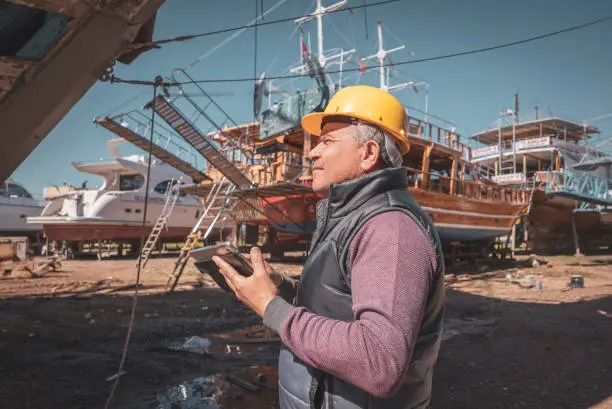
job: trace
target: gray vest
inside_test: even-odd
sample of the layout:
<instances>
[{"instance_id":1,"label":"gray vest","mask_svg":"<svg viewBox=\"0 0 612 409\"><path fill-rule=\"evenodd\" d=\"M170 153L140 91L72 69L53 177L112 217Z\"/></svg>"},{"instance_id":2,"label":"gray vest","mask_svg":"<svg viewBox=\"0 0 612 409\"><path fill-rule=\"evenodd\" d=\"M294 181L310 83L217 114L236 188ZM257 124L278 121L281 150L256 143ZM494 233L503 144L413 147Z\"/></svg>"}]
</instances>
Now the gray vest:
<instances>
[{"instance_id":1,"label":"gray vest","mask_svg":"<svg viewBox=\"0 0 612 409\"><path fill-rule=\"evenodd\" d=\"M444 264L439 237L430 219L407 191L407 172L405 168L394 168L377 171L357 179L331 186L328 199L322 200L317 204L317 227L313 239L310 258L305 263L293 305L306 307L311 312L333 319L349 322L354 321L350 282L349 245L354 236L369 219L380 213L399 210L405 212L427 233L437 258L437 270L429 293L425 312L409 367L400 390L390 398L378 398L351 384L306 364L293 354L286 346L282 345L279 360L279 396L281 409L388 409L427 408L430 400L433 369L440 345L443 314L444 289L443 284Z\"/></svg>"}]
</instances>

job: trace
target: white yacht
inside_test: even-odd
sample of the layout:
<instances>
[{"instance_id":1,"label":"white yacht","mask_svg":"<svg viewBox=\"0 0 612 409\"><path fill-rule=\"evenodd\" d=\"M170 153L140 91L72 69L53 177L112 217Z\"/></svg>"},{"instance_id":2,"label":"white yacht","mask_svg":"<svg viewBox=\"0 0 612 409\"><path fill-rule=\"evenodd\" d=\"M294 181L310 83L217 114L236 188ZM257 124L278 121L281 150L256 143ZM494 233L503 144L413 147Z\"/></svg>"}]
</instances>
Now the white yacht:
<instances>
[{"instance_id":1,"label":"white yacht","mask_svg":"<svg viewBox=\"0 0 612 409\"><path fill-rule=\"evenodd\" d=\"M108 142L108 148L114 158L112 161L96 163L72 163L75 168L81 172L97 176L102 179L101 187L94 189L57 187L45 189L45 197L50 200L39 217L28 217L28 223L42 224L47 237L52 240L83 241L109 240L127 242L138 242L143 232L142 222L144 207L148 156L142 155L122 156L115 146L126 141L122 139L115 139ZM177 183L194 183L190 176L153 157L150 175L148 205L145 231L148 233L164 208L168 186ZM160 236L163 241L172 240L182 241L189 233L202 213L202 203L199 197L181 193ZM206 222L201 227L206 228Z\"/></svg>"},{"instance_id":2,"label":"white yacht","mask_svg":"<svg viewBox=\"0 0 612 409\"><path fill-rule=\"evenodd\" d=\"M28 217L41 215L40 214L44 206L43 202L33 197L31 193L22 185L13 180L7 179L0 187L0 235L5 236L28 236L33 237L42 232L42 226L39 224L31 224L27 222Z\"/></svg>"}]
</instances>

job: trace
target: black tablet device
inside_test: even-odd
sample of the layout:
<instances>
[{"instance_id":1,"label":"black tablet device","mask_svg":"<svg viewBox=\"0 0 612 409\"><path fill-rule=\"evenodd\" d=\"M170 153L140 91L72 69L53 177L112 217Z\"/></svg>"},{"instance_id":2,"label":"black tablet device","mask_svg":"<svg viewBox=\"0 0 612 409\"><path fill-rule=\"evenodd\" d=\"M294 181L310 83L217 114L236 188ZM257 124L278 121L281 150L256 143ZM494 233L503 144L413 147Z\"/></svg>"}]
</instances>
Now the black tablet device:
<instances>
[{"instance_id":1,"label":"black tablet device","mask_svg":"<svg viewBox=\"0 0 612 409\"><path fill-rule=\"evenodd\" d=\"M253 270L248 260L243 257L234 246L227 242L192 250L189 254L194 258L194 264L201 273L210 275L220 288L231 293L231 289L226 282L225 278L211 258L216 255L221 258L233 267L241 275L247 277L253 274Z\"/></svg>"}]
</instances>

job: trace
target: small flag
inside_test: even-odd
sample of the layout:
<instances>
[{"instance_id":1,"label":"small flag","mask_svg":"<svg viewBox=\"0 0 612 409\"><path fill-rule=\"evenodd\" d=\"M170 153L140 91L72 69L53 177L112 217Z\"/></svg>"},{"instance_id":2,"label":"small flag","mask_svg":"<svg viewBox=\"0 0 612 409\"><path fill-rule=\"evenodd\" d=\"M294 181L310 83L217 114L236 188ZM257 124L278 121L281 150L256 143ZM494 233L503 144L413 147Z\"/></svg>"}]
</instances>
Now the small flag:
<instances>
[{"instance_id":1,"label":"small flag","mask_svg":"<svg viewBox=\"0 0 612 409\"><path fill-rule=\"evenodd\" d=\"M302 57L305 67L306 65L306 70L308 70L308 75L310 78L314 78L314 74L310 68L310 63L309 65L310 57L308 54L308 49L306 46L306 42L305 44L303 38L302 40Z\"/></svg>"},{"instance_id":2,"label":"small flag","mask_svg":"<svg viewBox=\"0 0 612 409\"><path fill-rule=\"evenodd\" d=\"M302 37L301 42L301 46L303 63L304 63L308 71L310 78L314 78L314 76L310 69L310 67L308 63L309 60L308 49Z\"/></svg>"},{"instance_id":3,"label":"small flag","mask_svg":"<svg viewBox=\"0 0 612 409\"><path fill-rule=\"evenodd\" d=\"M366 65L364 63L361 58L362 57L358 57L359 71L360 73L364 73L367 69Z\"/></svg>"}]
</instances>

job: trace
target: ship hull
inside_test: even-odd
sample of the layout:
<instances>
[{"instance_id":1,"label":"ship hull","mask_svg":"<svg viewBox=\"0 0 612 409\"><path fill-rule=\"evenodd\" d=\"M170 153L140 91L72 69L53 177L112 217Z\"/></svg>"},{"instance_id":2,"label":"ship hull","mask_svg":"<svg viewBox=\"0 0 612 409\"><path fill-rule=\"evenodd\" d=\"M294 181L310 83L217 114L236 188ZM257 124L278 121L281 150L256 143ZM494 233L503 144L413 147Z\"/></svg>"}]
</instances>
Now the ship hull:
<instances>
[{"instance_id":1,"label":"ship hull","mask_svg":"<svg viewBox=\"0 0 612 409\"><path fill-rule=\"evenodd\" d=\"M27 224L27 217L38 216L44 207L38 206L20 204L0 203L0 235L5 236L24 235L41 232L43 226L34 224Z\"/></svg>"},{"instance_id":2,"label":"ship hull","mask_svg":"<svg viewBox=\"0 0 612 409\"><path fill-rule=\"evenodd\" d=\"M431 217L443 243L489 241L501 236L507 235L511 230L513 225L527 206L526 204L513 204L498 202L473 200L460 196L427 191L415 188L408 188L409 192L426 213ZM264 210L271 221L271 226L281 232L297 234L312 234L316 226L316 203L321 196L312 195L288 197L278 197L267 200L274 204L275 209L267 203L263 203Z\"/></svg>"},{"instance_id":3,"label":"ship hull","mask_svg":"<svg viewBox=\"0 0 612 409\"><path fill-rule=\"evenodd\" d=\"M531 209L527 218L526 228L527 232L527 247L538 253L547 254L572 253L576 251L576 244L574 234L574 225L576 230L578 248L584 253L592 252L603 246L609 246L612 241L612 216L608 213L603 213L592 211L584 211L574 212L576 204L573 199L551 195L541 191L535 191L533 196Z\"/></svg>"},{"instance_id":4,"label":"ship hull","mask_svg":"<svg viewBox=\"0 0 612 409\"><path fill-rule=\"evenodd\" d=\"M323 197L314 193L306 195L301 195L274 197L262 201L262 205L271 227L282 232L301 235L314 233L316 226L316 203Z\"/></svg>"}]
</instances>

